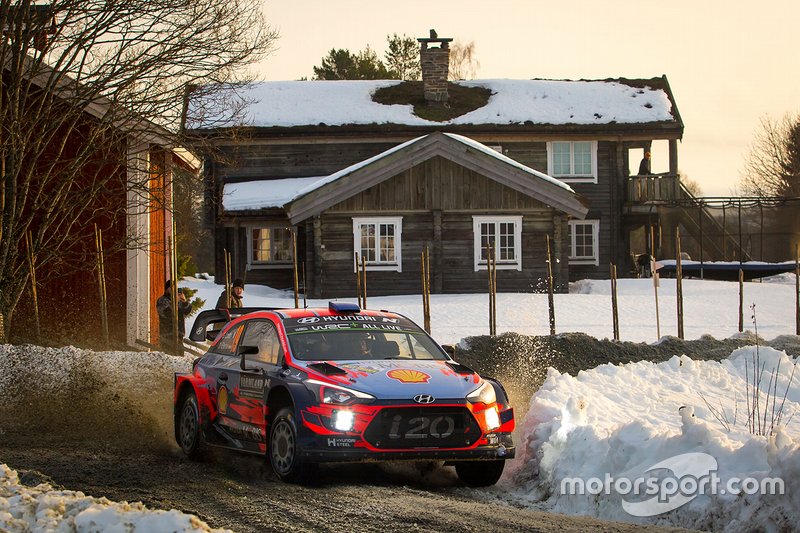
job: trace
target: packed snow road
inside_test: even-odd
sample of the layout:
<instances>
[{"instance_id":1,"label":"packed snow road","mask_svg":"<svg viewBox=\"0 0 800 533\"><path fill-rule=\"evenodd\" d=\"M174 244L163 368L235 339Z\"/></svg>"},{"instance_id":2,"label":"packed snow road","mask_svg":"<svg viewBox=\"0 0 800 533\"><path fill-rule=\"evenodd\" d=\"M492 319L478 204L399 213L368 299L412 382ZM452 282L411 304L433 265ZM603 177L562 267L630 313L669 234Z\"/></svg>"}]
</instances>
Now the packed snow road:
<instances>
[{"instance_id":1,"label":"packed snow road","mask_svg":"<svg viewBox=\"0 0 800 533\"><path fill-rule=\"evenodd\" d=\"M502 500L502 486L477 491L460 484L451 466L405 464L324 466L314 486L304 487L280 483L261 458L216 450L201 464L183 458L172 438L172 372L186 369L192 361L159 354L139 354L128 352L91 352L73 348L51 349L27 346L0 347L0 455L0 462L17 471L21 482L32 487L42 483L116 501L142 502L150 509L174 509L198 516L212 527L243 531L465 531L479 529L482 524L500 531L636 531L638 526L515 508Z\"/></svg>"},{"instance_id":2,"label":"packed snow road","mask_svg":"<svg viewBox=\"0 0 800 533\"><path fill-rule=\"evenodd\" d=\"M175 509L198 516L212 527L231 529L237 532L288 531L470 531L484 524L498 531L637 531L640 526L514 508L502 503L494 502L483 492L464 488L450 469L437 467L428 470L407 465L356 465L322 468L319 482L310 487L282 484L258 458L222 452L203 463L187 462L175 451L149 446L132 435L120 435L120 441L112 442L72 435L46 434L14 431L3 435L0 441L0 459L18 471L24 483L34 485L45 482L117 501L140 501L152 509Z\"/></svg>"}]
</instances>

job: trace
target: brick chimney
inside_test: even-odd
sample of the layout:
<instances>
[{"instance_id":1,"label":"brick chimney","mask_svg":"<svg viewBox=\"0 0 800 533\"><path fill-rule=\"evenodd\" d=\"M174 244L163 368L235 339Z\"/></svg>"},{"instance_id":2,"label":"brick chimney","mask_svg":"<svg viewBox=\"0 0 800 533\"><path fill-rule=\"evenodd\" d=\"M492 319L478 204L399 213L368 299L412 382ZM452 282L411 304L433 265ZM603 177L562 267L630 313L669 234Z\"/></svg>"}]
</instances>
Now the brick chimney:
<instances>
[{"instance_id":1,"label":"brick chimney","mask_svg":"<svg viewBox=\"0 0 800 533\"><path fill-rule=\"evenodd\" d=\"M448 99L448 91L447 87L449 66L449 43L454 39L448 38L438 38L436 31L431 29L429 38L417 38L420 45L420 59L422 74L424 96L429 105L445 105ZM432 44L438 44L438 47L431 47Z\"/></svg>"}]
</instances>

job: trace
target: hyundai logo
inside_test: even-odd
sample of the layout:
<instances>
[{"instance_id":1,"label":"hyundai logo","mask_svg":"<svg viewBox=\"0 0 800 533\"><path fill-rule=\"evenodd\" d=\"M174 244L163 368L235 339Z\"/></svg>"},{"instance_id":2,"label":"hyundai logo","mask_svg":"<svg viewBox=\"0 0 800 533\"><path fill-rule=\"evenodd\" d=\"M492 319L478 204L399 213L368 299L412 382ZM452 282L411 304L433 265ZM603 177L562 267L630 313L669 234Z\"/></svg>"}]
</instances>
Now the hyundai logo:
<instances>
[{"instance_id":1,"label":"hyundai logo","mask_svg":"<svg viewBox=\"0 0 800 533\"><path fill-rule=\"evenodd\" d=\"M428 404L432 403L436 400L435 399L432 395L426 394L419 394L414 397L413 400L418 403L423 404Z\"/></svg>"},{"instance_id":2,"label":"hyundai logo","mask_svg":"<svg viewBox=\"0 0 800 533\"><path fill-rule=\"evenodd\" d=\"M315 323L319 321L319 317L306 317L298 319L298 323L304 324L309 323Z\"/></svg>"}]
</instances>

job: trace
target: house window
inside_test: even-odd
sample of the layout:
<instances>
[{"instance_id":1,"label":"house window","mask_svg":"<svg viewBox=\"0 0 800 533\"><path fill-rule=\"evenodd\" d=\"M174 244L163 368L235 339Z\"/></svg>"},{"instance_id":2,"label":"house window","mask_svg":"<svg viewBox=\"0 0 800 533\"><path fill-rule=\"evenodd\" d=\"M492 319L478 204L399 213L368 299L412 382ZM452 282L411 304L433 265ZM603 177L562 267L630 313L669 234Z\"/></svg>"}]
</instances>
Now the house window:
<instances>
[{"instance_id":1,"label":"house window","mask_svg":"<svg viewBox=\"0 0 800 533\"><path fill-rule=\"evenodd\" d=\"M292 229L283 227L255 227L249 228L248 253L248 268L288 267L293 264L292 241Z\"/></svg>"},{"instance_id":2,"label":"house window","mask_svg":"<svg viewBox=\"0 0 800 533\"><path fill-rule=\"evenodd\" d=\"M358 253L359 261L363 258L368 270L391 270L401 272L402 268L401 251L402 217L376 217L372 218L353 218L354 250Z\"/></svg>"},{"instance_id":3,"label":"house window","mask_svg":"<svg viewBox=\"0 0 800 533\"><path fill-rule=\"evenodd\" d=\"M522 230L522 216L473 216L474 250L474 267L476 271L487 269L487 247L492 250L498 269L509 269L522 270L521 230Z\"/></svg>"},{"instance_id":4,"label":"house window","mask_svg":"<svg viewBox=\"0 0 800 533\"><path fill-rule=\"evenodd\" d=\"M599 259L598 241L599 231L599 220L585 220L581 221L569 221L570 233L570 247L569 264L588 264L599 265Z\"/></svg>"},{"instance_id":5,"label":"house window","mask_svg":"<svg viewBox=\"0 0 800 533\"><path fill-rule=\"evenodd\" d=\"M593 141L586 141L564 142L559 141L547 143L548 157L548 174L567 182L578 182L597 183L597 143Z\"/></svg>"}]
</instances>

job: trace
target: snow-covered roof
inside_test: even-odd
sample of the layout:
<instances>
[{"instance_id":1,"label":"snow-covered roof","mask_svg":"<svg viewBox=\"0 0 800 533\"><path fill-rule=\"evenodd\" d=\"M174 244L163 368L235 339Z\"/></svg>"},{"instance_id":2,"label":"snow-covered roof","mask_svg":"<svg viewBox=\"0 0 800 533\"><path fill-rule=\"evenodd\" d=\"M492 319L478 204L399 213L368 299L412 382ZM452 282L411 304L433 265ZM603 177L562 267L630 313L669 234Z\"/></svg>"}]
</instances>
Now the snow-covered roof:
<instances>
[{"instance_id":1,"label":"snow-covered roof","mask_svg":"<svg viewBox=\"0 0 800 533\"><path fill-rule=\"evenodd\" d=\"M208 113L209 105L199 96L189 103L189 129L241 125L260 127L329 126L384 124L415 126L540 124L545 125L562 125L571 124L590 125L665 122L678 122L662 79L651 80L653 87L647 86L646 82L627 83L623 80L518 80L498 79L455 82L466 87L482 87L491 90L492 95L485 106L448 121L434 122L415 116L411 105L386 105L373 102L372 95L376 90L402 83L394 80L324 81L277 81L258 82L241 89L239 96L243 114L234 124Z\"/></svg>"},{"instance_id":2,"label":"snow-covered roof","mask_svg":"<svg viewBox=\"0 0 800 533\"><path fill-rule=\"evenodd\" d=\"M427 136L423 136L405 142L365 160L349 166L328 176L276 179L266 179L224 184L222 203L224 211L230 212L282 207L326 185L351 174L402 149L419 142ZM504 163L513 166L534 177L544 180L569 192L574 192L570 186L548 175L530 168L476 141L460 135L443 133L448 137Z\"/></svg>"}]
</instances>

